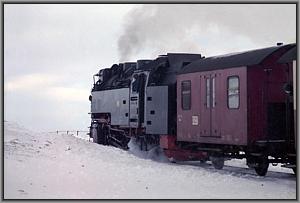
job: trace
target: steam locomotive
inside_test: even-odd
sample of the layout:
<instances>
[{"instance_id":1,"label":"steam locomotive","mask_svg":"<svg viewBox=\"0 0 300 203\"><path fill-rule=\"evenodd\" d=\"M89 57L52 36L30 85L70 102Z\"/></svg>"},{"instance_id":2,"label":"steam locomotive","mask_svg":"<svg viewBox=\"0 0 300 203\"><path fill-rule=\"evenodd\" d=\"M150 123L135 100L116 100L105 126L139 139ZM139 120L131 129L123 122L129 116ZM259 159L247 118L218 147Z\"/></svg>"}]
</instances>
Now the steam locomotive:
<instances>
[{"instance_id":1,"label":"steam locomotive","mask_svg":"<svg viewBox=\"0 0 300 203\"><path fill-rule=\"evenodd\" d=\"M199 54L171 53L159 56L153 60L138 60L134 62L115 64L110 68L101 69L94 77L94 82L89 99L91 103L91 117L90 136L95 143L114 146L124 149L128 149L128 143L132 137L139 141L141 150L149 150L149 146L159 145L169 159L174 161L195 160L206 161L210 160L216 169L222 169L225 160L234 158L247 160L247 165L255 170L258 175L262 176L266 175L270 163L275 164L281 163L285 167L292 168L296 174L296 54L296 44L277 44L277 46L218 56L204 57Z\"/></svg>"}]
</instances>

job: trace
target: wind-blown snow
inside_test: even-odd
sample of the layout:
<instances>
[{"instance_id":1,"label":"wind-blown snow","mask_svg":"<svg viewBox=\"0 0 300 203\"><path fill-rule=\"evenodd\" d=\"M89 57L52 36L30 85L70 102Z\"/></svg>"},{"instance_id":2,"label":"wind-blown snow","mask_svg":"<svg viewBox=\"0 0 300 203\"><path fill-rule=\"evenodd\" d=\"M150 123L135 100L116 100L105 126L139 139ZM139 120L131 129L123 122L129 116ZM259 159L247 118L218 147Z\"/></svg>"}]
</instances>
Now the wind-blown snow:
<instances>
[{"instance_id":1,"label":"wind-blown snow","mask_svg":"<svg viewBox=\"0 0 300 203\"><path fill-rule=\"evenodd\" d=\"M201 164L197 162L183 162L175 164L166 162L166 158L162 156L159 148L154 148L147 153L140 153L134 143L130 143L131 150L127 151L107 146L98 145L83 139L79 139L74 136L63 134L38 133L29 131L15 123L4 122L4 199L13 199L41 198L50 199L65 198L96 199L136 199L162 199L166 198L193 199L229 199L233 198L246 199L262 199L266 198L279 199L296 199L296 177L292 174L291 170L272 166L266 177L258 177L253 170L246 168L244 161L228 161L223 170L215 170L210 163Z\"/></svg>"}]
</instances>

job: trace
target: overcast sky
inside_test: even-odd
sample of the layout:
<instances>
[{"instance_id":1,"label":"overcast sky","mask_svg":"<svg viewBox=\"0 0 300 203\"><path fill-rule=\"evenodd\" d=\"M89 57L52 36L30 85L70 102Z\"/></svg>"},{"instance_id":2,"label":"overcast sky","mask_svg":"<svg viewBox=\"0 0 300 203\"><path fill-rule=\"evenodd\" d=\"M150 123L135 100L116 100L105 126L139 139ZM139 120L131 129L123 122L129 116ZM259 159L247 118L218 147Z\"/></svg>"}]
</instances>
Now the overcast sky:
<instances>
[{"instance_id":1,"label":"overcast sky","mask_svg":"<svg viewBox=\"0 0 300 203\"><path fill-rule=\"evenodd\" d=\"M67 130L87 130L90 123L90 103L88 99L92 84L92 76L102 68L106 68L115 63L123 62L128 60L133 61L144 58L154 58L158 55L170 52L192 52L210 56L276 45L277 42L290 43L296 42L296 6L292 4L288 5L283 4L249 5L244 4L230 5L204 5L179 5L89 4L32 4L4 4L4 114L5 120L17 122L31 129L42 131Z\"/></svg>"}]
</instances>

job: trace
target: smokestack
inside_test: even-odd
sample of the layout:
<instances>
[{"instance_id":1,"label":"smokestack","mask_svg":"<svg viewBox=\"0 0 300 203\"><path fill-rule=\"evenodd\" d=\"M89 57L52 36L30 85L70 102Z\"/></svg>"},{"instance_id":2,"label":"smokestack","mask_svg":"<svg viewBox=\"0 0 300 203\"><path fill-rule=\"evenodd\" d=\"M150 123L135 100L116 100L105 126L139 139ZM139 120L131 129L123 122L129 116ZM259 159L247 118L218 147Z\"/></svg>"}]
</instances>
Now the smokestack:
<instances>
[{"instance_id":1,"label":"smokestack","mask_svg":"<svg viewBox=\"0 0 300 203\"><path fill-rule=\"evenodd\" d=\"M132 67L136 67L136 63L134 62L125 62L124 65L124 71Z\"/></svg>"}]
</instances>

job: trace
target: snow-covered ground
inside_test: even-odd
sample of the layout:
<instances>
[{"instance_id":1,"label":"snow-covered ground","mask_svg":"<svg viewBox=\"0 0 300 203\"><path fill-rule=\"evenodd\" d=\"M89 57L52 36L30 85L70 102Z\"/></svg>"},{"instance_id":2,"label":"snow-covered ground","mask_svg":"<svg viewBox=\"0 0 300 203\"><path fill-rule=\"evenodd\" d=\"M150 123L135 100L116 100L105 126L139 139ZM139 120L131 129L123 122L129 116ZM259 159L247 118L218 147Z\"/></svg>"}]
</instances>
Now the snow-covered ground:
<instances>
[{"instance_id":1,"label":"snow-covered ground","mask_svg":"<svg viewBox=\"0 0 300 203\"><path fill-rule=\"evenodd\" d=\"M271 166L266 177L258 177L253 170L247 168L243 160L232 160L227 162L223 170L215 170L210 163L184 162L175 164L167 162L165 158L161 156L158 149L153 150L149 153L140 153L131 142L131 151L125 151L112 147L98 145L71 135L50 133L40 133L32 132L12 122L4 122L4 199L25 199L30 198L61 199L65 198L70 199L76 198L85 199L173 199L230 199L234 198L243 199L263 199L267 198L278 199L296 199L296 178L290 169Z\"/></svg>"}]
</instances>

